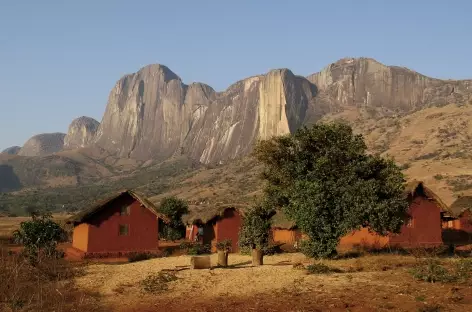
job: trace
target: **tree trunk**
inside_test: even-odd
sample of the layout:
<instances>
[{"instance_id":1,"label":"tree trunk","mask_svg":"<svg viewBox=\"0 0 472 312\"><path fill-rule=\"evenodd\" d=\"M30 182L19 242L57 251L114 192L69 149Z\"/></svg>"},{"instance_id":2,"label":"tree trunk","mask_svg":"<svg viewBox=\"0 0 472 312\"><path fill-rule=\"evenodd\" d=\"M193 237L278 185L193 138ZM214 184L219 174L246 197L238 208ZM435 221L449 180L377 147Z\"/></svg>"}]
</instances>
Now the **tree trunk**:
<instances>
[{"instance_id":1,"label":"tree trunk","mask_svg":"<svg viewBox=\"0 0 472 312\"><path fill-rule=\"evenodd\" d=\"M217 251L218 255L218 266L225 267L227 267L228 263L228 252L223 250L219 250Z\"/></svg>"},{"instance_id":2,"label":"tree trunk","mask_svg":"<svg viewBox=\"0 0 472 312\"><path fill-rule=\"evenodd\" d=\"M254 266L258 266L263 265L263 251L258 249L252 249L252 265Z\"/></svg>"}]
</instances>

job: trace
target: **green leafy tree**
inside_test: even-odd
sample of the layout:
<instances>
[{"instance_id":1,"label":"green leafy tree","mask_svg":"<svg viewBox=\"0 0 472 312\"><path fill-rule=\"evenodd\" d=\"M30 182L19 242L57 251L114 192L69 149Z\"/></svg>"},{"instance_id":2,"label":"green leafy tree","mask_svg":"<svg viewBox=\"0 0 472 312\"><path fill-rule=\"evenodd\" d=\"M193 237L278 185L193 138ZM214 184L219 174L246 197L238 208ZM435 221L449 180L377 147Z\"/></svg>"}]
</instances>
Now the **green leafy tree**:
<instances>
[{"instance_id":1,"label":"green leafy tree","mask_svg":"<svg viewBox=\"0 0 472 312\"><path fill-rule=\"evenodd\" d=\"M261 252L261 257L266 249L269 247L270 239L271 222L270 221L275 212L275 210L267 208L267 206L260 204L258 204L248 210L242 218L242 223L239 234L239 246L243 249L249 248L254 251L256 250Z\"/></svg>"},{"instance_id":2,"label":"green leafy tree","mask_svg":"<svg viewBox=\"0 0 472 312\"><path fill-rule=\"evenodd\" d=\"M344 123L334 122L335 123L316 124L309 128L303 127L293 134L274 138L259 142L254 151L255 157L265 165L263 177L268 183L265 189L265 199L271 207L281 208L310 239L302 243L302 249L308 256L324 258L335 255L337 246L341 237L356 229L366 226L371 230L383 235L399 231L405 219L408 204L403 194L405 180L401 171L391 159L384 159L377 155L368 155L362 135L354 135L351 127Z\"/></svg>"},{"instance_id":3,"label":"green leafy tree","mask_svg":"<svg viewBox=\"0 0 472 312\"><path fill-rule=\"evenodd\" d=\"M159 209L161 213L165 215L170 219L170 223L164 225L162 232L162 236L167 239L172 240L176 240L182 238L185 234L185 226L182 221L182 216L188 213L188 204L184 200L174 197L167 197L162 199Z\"/></svg>"},{"instance_id":4,"label":"green leafy tree","mask_svg":"<svg viewBox=\"0 0 472 312\"><path fill-rule=\"evenodd\" d=\"M15 231L13 235L15 240L19 243L23 244L25 248L25 253L29 256L31 260L36 261L38 260L39 256L43 254L48 257L54 257L59 254L56 248L58 243L65 240L66 236L65 232L58 223L54 222L50 213L38 214L40 213L31 213L32 220L22 222L19 229Z\"/></svg>"}]
</instances>

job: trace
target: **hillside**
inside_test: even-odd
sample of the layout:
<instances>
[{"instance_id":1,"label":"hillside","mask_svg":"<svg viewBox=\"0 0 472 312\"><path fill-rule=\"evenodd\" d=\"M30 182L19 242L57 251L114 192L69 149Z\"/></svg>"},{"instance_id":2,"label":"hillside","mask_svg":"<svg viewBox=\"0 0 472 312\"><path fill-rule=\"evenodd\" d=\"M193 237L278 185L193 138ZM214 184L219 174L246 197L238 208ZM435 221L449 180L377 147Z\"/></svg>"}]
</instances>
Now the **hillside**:
<instances>
[{"instance_id":1,"label":"hillside","mask_svg":"<svg viewBox=\"0 0 472 312\"><path fill-rule=\"evenodd\" d=\"M471 157L469 140L472 91L472 80L441 80L428 77L402 67L387 66L368 58L346 58L338 61L307 77L297 76L287 69L273 70L265 74L247 78L235 83L222 92L217 92L207 85L201 83L185 84L179 76L163 65L150 65L120 79L110 93L106 110L101 123L83 115L71 123L67 135L51 134L35 136L27 142L18 155L0 153L0 192L14 192L3 196L3 205L15 203L13 210L21 212L32 198L49 198L40 201L59 209L64 204L78 209L90 201L122 186L141 189L158 201L165 195L174 194L192 201L192 205L199 203L199 208L229 201L247 203L261 188L256 174L260 169L252 160L246 159L256 141L275 135L292 133L301 126L320 121L340 119L347 120L356 131L364 135L370 151L392 155L405 169L405 173L412 178L422 179L449 202L462 193L468 194L472 179L468 170ZM185 168L157 181L153 177L170 166ZM81 189L89 196L81 195Z\"/></svg>"}]
</instances>

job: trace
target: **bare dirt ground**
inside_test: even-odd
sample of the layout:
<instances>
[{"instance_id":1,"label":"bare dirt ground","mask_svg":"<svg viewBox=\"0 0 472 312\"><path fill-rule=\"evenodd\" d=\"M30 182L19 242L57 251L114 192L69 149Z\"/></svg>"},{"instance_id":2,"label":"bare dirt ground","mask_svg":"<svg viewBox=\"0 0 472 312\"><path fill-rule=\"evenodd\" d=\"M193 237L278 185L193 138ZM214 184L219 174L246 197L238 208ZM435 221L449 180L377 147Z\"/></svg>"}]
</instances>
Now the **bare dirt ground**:
<instances>
[{"instance_id":1,"label":"bare dirt ground","mask_svg":"<svg viewBox=\"0 0 472 312\"><path fill-rule=\"evenodd\" d=\"M211 270L192 270L186 269L176 272L177 280L168 283L168 289L158 293L150 294L144 292L140 283L149 273L156 273L162 270L184 268L190 264L190 256L171 257L124 264L96 264L87 266L85 275L77 279L77 284L83 289L97 291L111 311L240 311L472 311L472 288L468 285L418 282L406 271L416 263L415 257L392 255L367 256L351 259L325 261L324 263L342 270L342 273L322 274L307 274L305 270L293 268L293 263L301 263L308 264L313 262L299 254L284 254L265 257L265 265L260 267L251 267L249 256L231 254L229 258L229 268L215 268ZM455 259L443 259L445 263L456 261ZM216 263L216 255L212 255L212 263Z\"/></svg>"}]
</instances>

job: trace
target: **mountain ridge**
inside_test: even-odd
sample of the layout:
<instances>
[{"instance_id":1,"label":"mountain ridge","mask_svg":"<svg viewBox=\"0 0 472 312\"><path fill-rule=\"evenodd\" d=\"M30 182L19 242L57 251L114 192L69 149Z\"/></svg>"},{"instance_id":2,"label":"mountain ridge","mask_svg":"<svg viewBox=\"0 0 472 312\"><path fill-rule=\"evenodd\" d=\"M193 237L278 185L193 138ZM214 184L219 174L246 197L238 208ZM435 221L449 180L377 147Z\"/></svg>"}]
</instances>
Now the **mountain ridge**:
<instances>
[{"instance_id":1,"label":"mountain ridge","mask_svg":"<svg viewBox=\"0 0 472 312\"><path fill-rule=\"evenodd\" d=\"M392 142L389 126L381 125L389 120L413 114L419 110L441 108L452 104L465 105L472 100L472 80L444 80L428 77L406 68L395 66L387 66L371 58L343 58L306 77L295 74L287 68L276 69L239 80L222 91L215 91L210 85L199 82L185 84L180 77L165 65L153 64L142 67L137 72L125 75L117 81L109 94L106 110L100 122L92 118L83 116L72 121L66 134L61 134L63 142L61 147L39 152L35 156L32 147L28 154L10 155L0 154L0 165L9 165L8 173L16 172L21 183L10 189L29 188L38 185L77 185L93 182L95 178L109 177L115 179L181 154L204 164L224 164L234 159L248 155L257 140L293 132L301 126L324 120L343 119L348 121L362 133L367 135L371 150L386 152ZM44 167L39 178L32 179L23 169L37 166ZM388 130L374 139L365 124ZM396 150L396 157L402 160L401 150ZM50 154L58 157L47 158Z\"/></svg>"}]
</instances>

